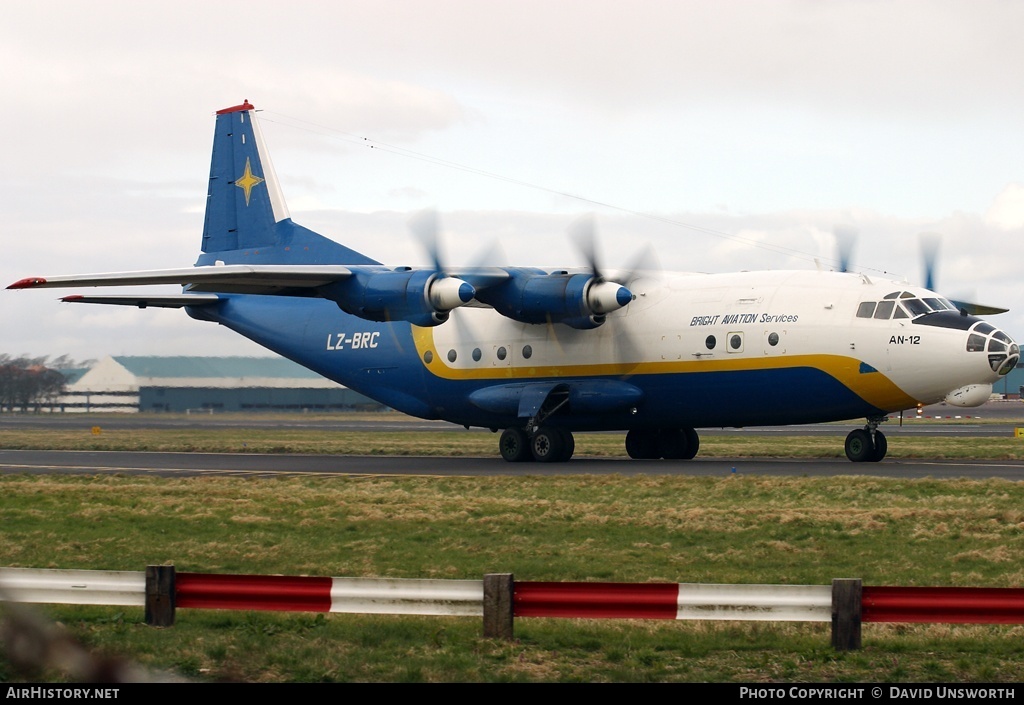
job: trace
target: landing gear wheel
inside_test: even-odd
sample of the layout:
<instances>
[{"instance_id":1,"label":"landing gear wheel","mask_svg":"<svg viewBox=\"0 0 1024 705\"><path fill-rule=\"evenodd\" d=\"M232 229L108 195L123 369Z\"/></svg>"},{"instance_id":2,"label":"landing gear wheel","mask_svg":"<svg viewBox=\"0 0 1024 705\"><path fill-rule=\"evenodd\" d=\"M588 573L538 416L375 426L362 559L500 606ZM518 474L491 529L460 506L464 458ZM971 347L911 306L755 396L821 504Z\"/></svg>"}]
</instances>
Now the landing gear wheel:
<instances>
[{"instance_id":1,"label":"landing gear wheel","mask_svg":"<svg viewBox=\"0 0 1024 705\"><path fill-rule=\"evenodd\" d=\"M682 433L686 436L687 448L687 455L681 459L689 460L696 456L700 445L699 437L694 428L683 428Z\"/></svg>"},{"instance_id":2,"label":"landing gear wheel","mask_svg":"<svg viewBox=\"0 0 1024 705\"><path fill-rule=\"evenodd\" d=\"M850 461L855 462L865 462L872 461L876 450L872 445L870 433L864 429L855 429L848 434L845 443L845 452Z\"/></svg>"},{"instance_id":3,"label":"landing gear wheel","mask_svg":"<svg viewBox=\"0 0 1024 705\"><path fill-rule=\"evenodd\" d=\"M681 430L675 429L666 429L661 432L658 437L658 453L659 457L670 460L679 459L687 459L688 447L687 442L687 438Z\"/></svg>"},{"instance_id":4,"label":"landing gear wheel","mask_svg":"<svg viewBox=\"0 0 1024 705\"><path fill-rule=\"evenodd\" d=\"M575 443L573 435L570 431L563 429L559 429L562 436L563 448L561 456L557 462L566 462L572 458L575 448Z\"/></svg>"},{"instance_id":5,"label":"landing gear wheel","mask_svg":"<svg viewBox=\"0 0 1024 705\"><path fill-rule=\"evenodd\" d=\"M658 459L660 450L658 432L649 430L633 429L628 432L625 439L625 446L628 456L634 459Z\"/></svg>"},{"instance_id":6,"label":"landing gear wheel","mask_svg":"<svg viewBox=\"0 0 1024 705\"><path fill-rule=\"evenodd\" d=\"M874 435L875 441L875 446L872 454L868 461L872 462L878 462L884 458L887 452L887 440L882 432L876 430Z\"/></svg>"},{"instance_id":7,"label":"landing gear wheel","mask_svg":"<svg viewBox=\"0 0 1024 705\"><path fill-rule=\"evenodd\" d=\"M508 462L526 462L532 459L530 447L526 434L522 429L516 428L508 428L502 432L499 441L499 450L502 458Z\"/></svg>"},{"instance_id":8,"label":"landing gear wheel","mask_svg":"<svg viewBox=\"0 0 1024 705\"><path fill-rule=\"evenodd\" d=\"M566 447L565 439L561 430L554 428L542 427L535 432L529 444L534 459L538 462L558 462L562 460Z\"/></svg>"}]
</instances>

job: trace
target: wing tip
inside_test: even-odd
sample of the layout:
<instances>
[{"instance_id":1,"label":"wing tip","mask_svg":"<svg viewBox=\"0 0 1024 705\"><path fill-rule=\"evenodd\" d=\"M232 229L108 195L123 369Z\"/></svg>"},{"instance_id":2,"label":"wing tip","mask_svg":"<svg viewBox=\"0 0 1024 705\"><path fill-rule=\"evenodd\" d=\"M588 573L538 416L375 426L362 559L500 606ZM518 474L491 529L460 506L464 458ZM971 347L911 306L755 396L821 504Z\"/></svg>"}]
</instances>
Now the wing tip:
<instances>
[{"instance_id":1,"label":"wing tip","mask_svg":"<svg viewBox=\"0 0 1024 705\"><path fill-rule=\"evenodd\" d=\"M28 277L17 281L6 287L8 290L32 288L46 284L46 279L41 277Z\"/></svg>"}]
</instances>

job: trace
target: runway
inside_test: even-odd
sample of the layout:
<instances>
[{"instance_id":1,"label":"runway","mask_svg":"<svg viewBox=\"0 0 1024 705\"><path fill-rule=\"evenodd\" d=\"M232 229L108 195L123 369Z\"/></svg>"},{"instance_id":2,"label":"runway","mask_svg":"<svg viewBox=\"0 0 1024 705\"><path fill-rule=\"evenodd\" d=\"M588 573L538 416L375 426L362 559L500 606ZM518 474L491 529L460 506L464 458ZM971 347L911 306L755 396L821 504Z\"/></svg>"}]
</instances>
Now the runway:
<instances>
[{"instance_id":1,"label":"runway","mask_svg":"<svg viewBox=\"0 0 1024 705\"><path fill-rule=\"evenodd\" d=\"M497 457L375 456L19 450L0 450L0 473L116 474L185 477L224 475L253 477L308 476L424 476L428 477L609 474L634 475L728 476L744 475L828 477L845 475L902 478L999 478L1024 481L1024 461L962 460L885 460L880 463L853 464L844 458L804 459L698 458L688 461L639 461L622 458L575 458L564 464L509 464ZM0 429L39 428L62 430L100 425L107 430L153 428L284 428L391 433L410 431L453 431L461 428L441 421L425 421L396 414L361 414L324 416L237 414L162 415L158 414L0 414ZM1013 437L1015 427L1024 425L1024 404L1017 402L990 402L979 408L964 410L939 405L925 408L921 420L892 418L882 428L890 441L901 436L928 437ZM700 429L701 436L833 436L841 449L843 437L859 424L851 423L728 429ZM971 419L964 419L965 411L971 412Z\"/></svg>"},{"instance_id":2,"label":"runway","mask_svg":"<svg viewBox=\"0 0 1024 705\"><path fill-rule=\"evenodd\" d=\"M116 474L165 477L231 476L240 477L281 477L288 476L347 477L370 476L474 477L527 475L542 476L603 475L661 475L729 477L742 475L816 477L854 476L900 478L952 478L1024 480L1024 461L924 460L886 460L879 463L851 463L845 459L793 459L699 458L689 461L641 461L613 458L577 458L562 464L511 464L497 458L306 455L65 451L26 450L1 450L0 455L0 472L40 474Z\"/></svg>"}]
</instances>

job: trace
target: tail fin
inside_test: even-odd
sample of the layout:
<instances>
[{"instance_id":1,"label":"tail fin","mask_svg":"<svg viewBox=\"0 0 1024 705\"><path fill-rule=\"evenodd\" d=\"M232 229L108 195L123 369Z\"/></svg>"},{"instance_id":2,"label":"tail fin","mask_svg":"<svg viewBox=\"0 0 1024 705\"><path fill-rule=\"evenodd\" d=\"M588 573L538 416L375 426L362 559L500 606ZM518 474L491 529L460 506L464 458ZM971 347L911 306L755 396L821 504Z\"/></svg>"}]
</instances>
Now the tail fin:
<instances>
[{"instance_id":1,"label":"tail fin","mask_svg":"<svg viewBox=\"0 0 1024 705\"><path fill-rule=\"evenodd\" d=\"M377 262L295 223L291 219L258 124L255 119L255 108L246 100L241 104L217 112L202 248L197 264L206 265L221 261L227 264L377 264Z\"/></svg>"}]
</instances>

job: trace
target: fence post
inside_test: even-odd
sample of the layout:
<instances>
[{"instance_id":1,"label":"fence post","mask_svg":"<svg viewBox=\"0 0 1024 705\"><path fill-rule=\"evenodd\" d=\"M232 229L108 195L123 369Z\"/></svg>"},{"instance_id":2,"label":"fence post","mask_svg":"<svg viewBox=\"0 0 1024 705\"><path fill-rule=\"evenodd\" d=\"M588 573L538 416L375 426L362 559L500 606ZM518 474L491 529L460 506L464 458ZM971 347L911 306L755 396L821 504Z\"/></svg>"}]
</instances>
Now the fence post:
<instances>
[{"instance_id":1,"label":"fence post","mask_svg":"<svg viewBox=\"0 0 1024 705\"><path fill-rule=\"evenodd\" d=\"M158 566L147 566L146 570L145 601L145 621L147 625L159 627L170 627L174 625L175 619L175 566L156 565Z\"/></svg>"},{"instance_id":2,"label":"fence post","mask_svg":"<svg viewBox=\"0 0 1024 705\"><path fill-rule=\"evenodd\" d=\"M483 634L485 638L513 639L513 599L514 577L512 573L484 575L483 586Z\"/></svg>"},{"instance_id":3,"label":"fence post","mask_svg":"<svg viewBox=\"0 0 1024 705\"><path fill-rule=\"evenodd\" d=\"M862 579L832 579L832 646L836 651L857 650L861 649L862 605Z\"/></svg>"}]
</instances>

